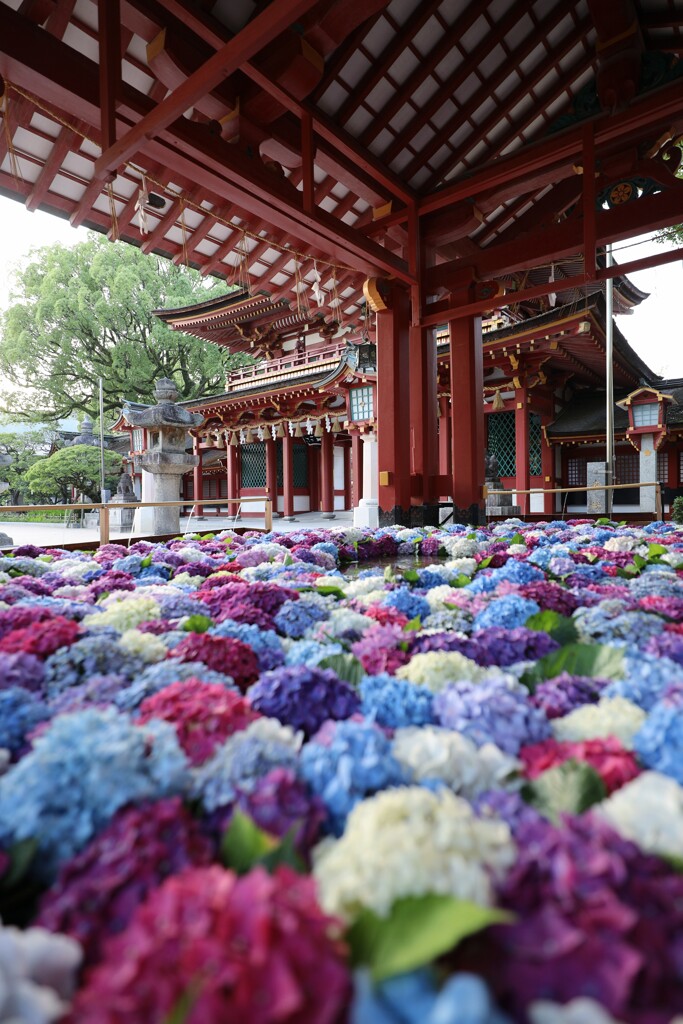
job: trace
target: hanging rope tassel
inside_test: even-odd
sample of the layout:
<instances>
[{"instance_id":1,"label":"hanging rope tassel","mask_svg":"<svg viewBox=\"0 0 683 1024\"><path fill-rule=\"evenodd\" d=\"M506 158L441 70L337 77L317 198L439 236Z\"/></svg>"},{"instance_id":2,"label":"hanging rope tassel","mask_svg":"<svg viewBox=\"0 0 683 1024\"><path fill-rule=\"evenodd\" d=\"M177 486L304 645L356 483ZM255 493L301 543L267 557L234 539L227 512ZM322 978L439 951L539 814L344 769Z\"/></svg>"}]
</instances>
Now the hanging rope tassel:
<instances>
[{"instance_id":1,"label":"hanging rope tassel","mask_svg":"<svg viewBox=\"0 0 683 1024\"><path fill-rule=\"evenodd\" d=\"M10 107L9 88L6 82L2 105L4 125L7 145L7 150L11 173L18 188L21 186L22 176L19 160L13 141L10 125Z\"/></svg>"},{"instance_id":2,"label":"hanging rope tassel","mask_svg":"<svg viewBox=\"0 0 683 1024\"><path fill-rule=\"evenodd\" d=\"M111 221L111 240L115 242L119 240L120 237L116 207L112 183L108 183L106 187L108 198Z\"/></svg>"}]
</instances>

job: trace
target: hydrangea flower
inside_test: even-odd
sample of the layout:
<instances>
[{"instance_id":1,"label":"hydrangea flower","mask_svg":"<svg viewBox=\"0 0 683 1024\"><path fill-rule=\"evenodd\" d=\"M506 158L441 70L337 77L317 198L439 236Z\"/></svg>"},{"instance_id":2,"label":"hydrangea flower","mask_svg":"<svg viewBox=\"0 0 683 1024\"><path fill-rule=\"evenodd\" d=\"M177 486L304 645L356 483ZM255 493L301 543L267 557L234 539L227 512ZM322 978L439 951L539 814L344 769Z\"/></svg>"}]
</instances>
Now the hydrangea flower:
<instances>
[{"instance_id":1,"label":"hydrangea flower","mask_svg":"<svg viewBox=\"0 0 683 1024\"><path fill-rule=\"evenodd\" d=\"M360 662L368 674L395 673L401 666L406 664L410 656L408 652L410 636L397 624L378 625L367 630L363 637L351 645L351 651Z\"/></svg>"},{"instance_id":2,"label":"hydrangea flower","mask_svg":"<svg viewBox=\"0 0 683 1024\"><path fill-rule=\"evenodd\" d=\"M243 692L259 675L259 666L255 653L248 645L234 638L192 633L173 648L173 658L181 662L202 662L210 669L229 675Z\"/></svg>"},{"instance_id":3,"label":"hydrangea flower","mask_svg":"<svg viewBox=\"0 0 683 1024\"><path fill-rule=\"evenodd\" d=\"M428 688L383 673L383 674L365 676L360 682L361 711L368 718L374 719L380 725L392 729L412 725L420 726L434 723L436 719L433 707L433 695Z\"/></svg>"},{"instance_id":4,"label":"hydrangea flower","mask_svg":"<svg viewBox=\"0 0 683 1024\"><path fill-rule=\"evenodd\" d=\"M54 697L69 687L86 682L91 676L105 674L114 666L118 674L128 679L132 679L144 670L144 661L126 653L113 638L107 635L97 636L93 635L84 637L67 648L61 648L46 659L44 667L45 677L45 687L49 696Z\"/></svg>"},{"instance_id":5,"label":"hydrangea flower","mask_svg":"<svg viewBox=\"0 0 683 1024\"><path fill-rule=\"evenodd\" d=\"M451 683L463 680L467 680L478 683L488 678L488 670L481 668L472 660L457 652L431 652L414 655L407 664L396 670L396 677L425 686L434 693L438 693Z\"/></svg>"},{"instance_id":6,"label":"hydrangea flower","mask_svg":"<svg viewBox=\"0 0 683 1024\"><path fill-rule=\"evenodd\" d=\"M413 781L426 784L443 783L458 794L471 799L489 788L517 786L521 764L516 758L507 755L491 742L478 747L463 735L437 726L420 727L407 727L396 730L392 746L392 753Z\"/></svg>"},{"instance_id":7,"label":"hydrangea flower","mask_svg":"<svg viewBox=\"0 0 683 1024\"><path fill-rule=\"evenodd\" d=\"M238 790L249 792L255 789L260 779L276 767L297 769L303 736L288 726L284 726L272 719L263 717L249 724L246 729L235 733L216 749L212 757L195 771L193 783L193 795L201 801L205 811L212 812L235 801Z\"/></svg>"},{"instance_id":8,"label":"hydrangea flower","mask_svg":"<svg viewBox=\"0 0 683 1024\"><path fill-rule=\"evenodd\" d=\"M257 682L248 691L250 702L256 710L304 732L304 736L310 736L317 731L326 719L347 719L360 707L360 700L354 689L330 669L308 668L296 666L276 669L263 674Z\"/></svg>"},{"instance_id":9,"label":"hydrangea flower","mask_svg":"<svg viewBox=\"0 0 683 1024\"><path fill-rule=\"evenodd\" d=\"M610 736L617 737L628 750L633 747L633 739L645 720L647 714L634 703L622 697L611 698L603 696L597 704L583 705L561 718L557 718L552 721L551 726L554 735L558 740L579 741Z\"/></svg>"},{"instance_id":10,"label":"hydrangea flower","mask_svg":"<svg viewBox=\"0 0 683 1024\"><path fill-rule=\"evenodd\" d=\"M0 653L0 688L8 688L17 686L32 691L40 690L43 681L44 671L42 660L35 655L20 652L13 654Z\"/></svg>"},{"instance_id":11,"label":"hydrangea flower","mask_svg":"<svg viewBox=\"0 0 683 1024\"><path fill-rule=\"evenodd\" d=\"M286 602L275 615L274 622L277 630L285 636L295 638L302 638L315 623L328 619L328 611L326 607L307 601L300 600Z\"/></svg>"},{"instance_id":12,"label":"hydrangea flower","mask_svg":"<svg viewBox=\"0 0 683 1024\"><path fill-rule=\"evenodd\" d=\"M92 627L99 629L111 627L121 632L134 628L142 622L159 618L160 614L159 603L152 597L129 596L123 593L115 592L103 600L101 605L105 610L88 624Z\"/></svg>"},{"instance_id":13,"label":"hydrangea flower","mask_svg":"<svg viewBox=\"0 0 683 1024\"><path fill-rule=\"evenodd\" d=\"M501 876L515 860L515 848L507 825L502 822L478 820L467 802L447 789L434 792L422 787L404 787L380 793L361 802L350 813L344 835L338 840L326 840L314 850L314 872L322 906L330 912L351 922L364 907L386 917L397 898L434 893L472 901L481 905L490 905L493 901L491 877Z\"/></svg>"},{"instance_id":14,"label":"hydrangea flower","mask_svg":"<svg viewBox=\"0 0 683 1024\"><path fill-rule=\"evenodd\" d=\"M410 776L402 768L391 752L391 743L385 734L374 723L359 721L327 722L321 731L302 749L298 772L314 793L321 797L327 810L329 828L336 836L342 833L349 812L367 796L390 786L399 786L407 782Z\"/></svg>"},{"instance_id":15,"label":"hydrangea flower","mask_svg":"<svg viewBox=\"0 0 683 1024\"><path fill-rule=\"evenodd\" d=\"M63 865L55 883L42 898L37 923L52 932L62 932L77 940L84 952L84 964L89 965L100 960L105 939L122 931L128 924L137 904L143 901L167 877L191 865L199 866L211 863L213 852L211 844L178 798L174 797L121 810L114 817L108 826L79 853Z\"/></svg>"},{"instance_id":16,"label":"hydrangea flower","mask_svg":"<svg viewBox=\"0 0 683 1024\"><path fill-rule=\"evenodd\" d=\"M111 708L58 716L34 742L32 750L0 778L0 835L5 843L34 837L39 842L39 865L44 876L50 878L61 864L72 856L127 803L136 803L182 792L187 784L187 762L170 725L159 721L137 727Z\"/></svg>"},{"instance_id":17,"label":"hydrangea flower","mask_svg":"<svg viewBox=\"0 0 683 1024\"><path fill-rule=\"evenodd\" d=\"M260 671L267 671L278 667L284 663L285 654L282 642L275 631L261 629L257 626L225 618L221 623L210 628L209 633L216 636L232 637L239 640L252 648L258 660Z\"/></svg>"},{"instance_id":18,"label":"hydrangea flower","mask_svg":"<svg viewBox=\"0 0 683 1024\"><path fill-rule=\"evenodd\" d=\"M429 603L425 598L415 593L408 586L403 586L389 592L384 598L383 602L384 606L396 608L406 616L409 621L415 618L424 619L429 615L431 610Z\"/></svg>"},{"instance_id":19,"label":"hydrangea flower","mask_svg":"<svg viewBox=\"0 0 683 1024\"><path fill-rule=\"evenodd\" d=\"M16 629L6 633L0 640L0 653L13 654L21 653L46 658L60 648L70 646L78 637L81 632L80 626L75 622L62 616L55 616L45 621L33 623L25 628Z\"/></svg>"},{"instance_id":20,"label":"hydrangea flower","mask_svg":"<svg viewBox=\"0 0 683 1024\"><path fill-rule=\"evenodd\" d=\"M474 629L478 630L493 626L510 629L524 625L529 617L535 614L541 609L535 601L512 594L502 597L493 599L484 610L478 613L474 619Z\"/></svg>"},{"instance_id":21,"label":"hydrangea flower","mask_svg":"<svg viewBox=\"0 0 683 1024\"><path fill-rule=\"evenodd\" d=\"M534 779L546 771L571 759L588 764L598 772L604 782L607 792L611 793L639 775L641 770L633 753L625 749L615 737L607 737L574 743L549 739L522 748L519 753L527 777Z\"/></svg>"},{"instance_id":22,"label":"hydrangea flower","mask_svg":"<svg viewBox=\"0 0 683 1024\"><path fill-rule=\"evenodd\" d=\"M469 738L478 746L491 742L509 755L516 756L522 745L537 742L550 736L550 725L544 712L529 701L527 689L511 677L501 673L479 683L464 681L451 684L435 696L434 709L441 724Z\"/></svg>"},{"instance_id":23,"label":"hydrangea flower","mask_svg":"<svg viewBox=\"0 0 683 1024\"><path fill-rule=\"evenodd\" d=\"M109 1024L128 1024L133 1021L160 1022L167 1020L188 992L197 991L187 1018L189 1024L205 1021L247 1021L251 1024L277 1024L287 1019L304 1024L335 1024L348 1000L349 980L336 922L325 916L317 904L313 882L282 866L271 875L258 868L239 878L217 866L187 870L164 881L136 911L127 929L110 943L103 962L91 972L74 1005L74 1015L80 1024L102 1024L101 1009L106 1007ZM204 980L197 988L197 976Z\"/></svg>"},{"instance_id":24,"label":"hydrangea flower","mask_svg":"<svg viewBox=\"0 0 683 1024\"><path fill-rule=\"evenodd\" d=\"M64 935L53 935L41 927L32 927L22 932L14 927L0 927L0 1019L11 1024L53 1024L64 1019L76 986L77 972L81 959L81 949L74 940Z\"/></svg>"},{"instance_id":25,"label":"hydrangea flower","mask_svg":"<svg viewBox=\"0 0 683 1024\"><path fill-rule=\"evenodd\" d=\"M14 757L21 755L28 746L28 738L40 723L49 720L51 713L35 694L20 687L11 687L0 691L0 749L9 750Z\"/></svg>"},{"instance_id":26,"label":"hydrangea flower","mask_svg":"<svg viewBox=\"0 0 683 1024\"><path fill-rule=\"evenodd\" d=\"M584 704L597 702L604 688L609 684L609 680L578 676L564 672L559 675L539 683L530 698L531 703L545 712L548 719L562 717Z\"/></svg>"},{"instance_id":27,"label":"hydrangea flower","mask_svg":"<svg viewBox=\"0 0 683 1024\"><path fill-rule=\"evenodd\" d=\"M631 840L644 852L679 858L683 847L683 787L674 779L655 771L646 771L612 794L595 809L595 813L606 821L625 838Z\"/></svg>"}]
</instances>

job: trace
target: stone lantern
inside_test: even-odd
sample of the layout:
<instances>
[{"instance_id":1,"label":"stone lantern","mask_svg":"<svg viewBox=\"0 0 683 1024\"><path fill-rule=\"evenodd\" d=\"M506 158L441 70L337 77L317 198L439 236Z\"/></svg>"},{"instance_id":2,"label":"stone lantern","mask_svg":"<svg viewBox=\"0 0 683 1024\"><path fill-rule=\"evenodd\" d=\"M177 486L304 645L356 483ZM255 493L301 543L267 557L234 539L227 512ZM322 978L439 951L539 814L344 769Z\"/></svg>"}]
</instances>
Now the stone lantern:
<instances>
[{"instance_id":1,"label":"stone lantern","mask_svg":"<svg viewBox=\"0 0 683 1024\"><path fill-rule=\"evenodd\" d=\"M155 389L156 405L140 411L127 410L126 418L132 426L146 428L150 447L141 455L140 468L153 476L153 502L179 501L179 480L186 472L198 464L198 458L186 452L186 439L188 431L200 426L204 421L204 417L187 411L176 403L178 395L174 382L166 377L157 382ZM180 507L158 507L154 509L153 528L155 534L178 534L180 527Z\"/></svg>"}]
</instances>

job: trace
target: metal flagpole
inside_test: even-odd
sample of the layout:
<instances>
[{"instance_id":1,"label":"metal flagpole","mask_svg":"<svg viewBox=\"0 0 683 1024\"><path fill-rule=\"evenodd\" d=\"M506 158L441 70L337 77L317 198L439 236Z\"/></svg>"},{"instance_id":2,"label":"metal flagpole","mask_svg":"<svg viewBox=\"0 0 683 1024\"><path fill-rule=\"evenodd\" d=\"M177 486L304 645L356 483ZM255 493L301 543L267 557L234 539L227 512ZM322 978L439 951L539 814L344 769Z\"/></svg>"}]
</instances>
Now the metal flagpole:
<instances>
[{"instance_id":1,"label":"metal flagpole","mask_svg":"<svg viewBox=\"0 0 683 1024\"><path fill-rule=\"evenodd\" d=\"M107 497L105 493L105 471L104 448L104 430L103 383L101 376L99 379L99 399L100 443L100 466L101 488L101 499L102 503L106 503Z\"/></svg>"},{"instance_id":2,"label":"metal flagpole","mask_svg":"<svg viewBox=\"0 0 683 1024\"><path fill-rule=\"evenodd\" d=\"M607 277L605 286L606 310L606 414L605 418L606 428L606 481L609 486L614 483L615 448L614 443L614 403L613 380L613 277ZM609 270L613 265L612 244L608 243L605 248L606 266ZM606 506L607 514L611 516L613 504L613 491L608 488L606 495Z\"/></svg>"}]
</instances>

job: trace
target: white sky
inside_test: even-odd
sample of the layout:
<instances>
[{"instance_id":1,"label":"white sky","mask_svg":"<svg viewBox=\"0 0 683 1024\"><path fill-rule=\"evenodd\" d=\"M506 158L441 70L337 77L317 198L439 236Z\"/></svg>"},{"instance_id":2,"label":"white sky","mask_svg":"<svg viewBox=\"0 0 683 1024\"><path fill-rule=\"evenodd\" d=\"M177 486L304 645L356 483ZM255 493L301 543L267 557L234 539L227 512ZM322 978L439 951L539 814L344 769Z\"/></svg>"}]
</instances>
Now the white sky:
<instances>
[{"instance_id":1,"label":"white sky","mask_svg":"<svg viewBox=\"0 0 683 1024\"><path fill-rule=\"evenodd\" d=\"M650 270L631 275L633 283L650 295L632 315L617 317L618 326L633 348L652 370L664 376L683 377L683 321L681 297L683 290L683 268L680 260ZM75 229L65 220L40 212L30 213L18 202L0 196L0 310L8 307L12 268L23 263L30 250L57 242L72 246L86 237L85 229ZM662 245L643 239L632 239L615 247L616 262L624 262L662 251ZM620 253L619 247L629 246Z\"/></svg>"}]
</instances>

